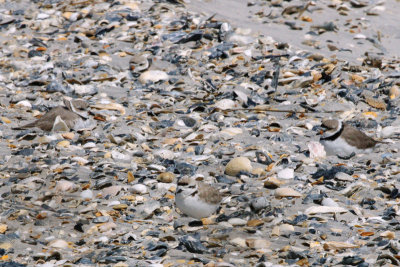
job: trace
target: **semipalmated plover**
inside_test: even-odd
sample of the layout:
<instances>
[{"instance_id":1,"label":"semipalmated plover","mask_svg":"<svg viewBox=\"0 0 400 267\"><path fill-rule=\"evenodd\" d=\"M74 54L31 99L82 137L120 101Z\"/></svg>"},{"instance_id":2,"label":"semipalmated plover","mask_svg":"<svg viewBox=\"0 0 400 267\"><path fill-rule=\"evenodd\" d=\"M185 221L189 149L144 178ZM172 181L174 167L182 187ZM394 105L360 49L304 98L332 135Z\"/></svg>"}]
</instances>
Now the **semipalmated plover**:
<instances>
[{"instance_id":1,"label":"semipalmated plover","mask_svg":"<svg viewBox=\"0 0 400 267\"><path fill-rule=\"evenodd\" d=\"M339 120L334 119L323 120L321 125L324 129L328 129L325 131L320 139L321 144L324 146L327 155L350 155L353 153L370 153L374 147L380 141L377 141L355 128Z\"/></svg>"},{"instance_id":2,"label":"semipalmated plover","mask_svg":"<svg viewBox=\"0 0 400 267\"><path fill-rule=\"evenodd\" d=\"M175 202L180 211L189 216L198 219L204 218L209 216L216 212L222 199L222 196L218 190L210 185L199 181L196 181L186 177L182 177L178 182L178 185L175 196Z\"/></svg>"}]
</instances>

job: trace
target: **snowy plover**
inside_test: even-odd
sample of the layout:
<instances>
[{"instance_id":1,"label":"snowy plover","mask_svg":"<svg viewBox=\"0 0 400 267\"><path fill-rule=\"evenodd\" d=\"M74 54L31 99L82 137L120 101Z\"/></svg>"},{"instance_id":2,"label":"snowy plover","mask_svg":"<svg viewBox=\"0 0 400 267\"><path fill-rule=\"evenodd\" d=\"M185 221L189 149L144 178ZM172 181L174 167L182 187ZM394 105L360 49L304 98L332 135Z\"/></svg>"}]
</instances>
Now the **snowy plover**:
<instances>
[{"instance_id":1,"label":"snowy plover","mask_svg":"<svg viewBox=\"0 0 400 267\"><path fill-rule=\"evenodd\" d=\"M186 177L182 177L178 182L178 186L176 191L175 200L176 205L180 211L189 216L198 219L208 217L214 213L217 210L222 199L222 196L219 191L210 185L202 182L196 181Z\"/></svg>"}]
</instances>

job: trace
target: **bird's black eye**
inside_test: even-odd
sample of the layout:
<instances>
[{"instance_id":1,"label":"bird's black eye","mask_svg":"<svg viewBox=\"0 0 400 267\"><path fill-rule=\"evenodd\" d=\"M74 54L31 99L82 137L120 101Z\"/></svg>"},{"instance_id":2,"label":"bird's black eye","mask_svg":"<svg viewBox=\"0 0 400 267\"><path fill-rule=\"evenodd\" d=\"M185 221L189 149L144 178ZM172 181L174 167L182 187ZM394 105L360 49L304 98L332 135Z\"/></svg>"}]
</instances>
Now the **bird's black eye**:
<instances>
[{"instance_id":1,"label":"bird's black eye","mask_svg":"<svg viewBox=\"0 0 400 267\"><path fill-rule=\"evenodd\" d=\"M191 188L195 188L197 186L195 185L191 185L187 187Z\"/></svg>"}]
</instances>

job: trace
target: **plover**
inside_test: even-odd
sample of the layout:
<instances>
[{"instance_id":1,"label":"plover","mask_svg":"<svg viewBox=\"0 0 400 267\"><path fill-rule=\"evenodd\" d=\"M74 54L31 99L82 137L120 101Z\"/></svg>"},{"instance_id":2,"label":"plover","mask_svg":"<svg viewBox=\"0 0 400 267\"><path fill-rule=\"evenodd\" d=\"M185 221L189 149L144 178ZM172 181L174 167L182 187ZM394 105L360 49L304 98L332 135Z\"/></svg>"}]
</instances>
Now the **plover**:
<instances>
[{"instance_id":1,"label":"plover","mask_svg":"<svg viewBox=\"0 0 400 267\"><path fill-rule=\"evenodd\" d=\"M75 108L73 107L77 104L68 100L64 100L65 105L66 104L67 108L61 106L55 107L50 110L37 120L33 122L19 127L13 128L15 130L19 130L23 129L36 127L46 131L68 130L73 128L76 122L82 120L82 116L74 112Z\"/></svg>"},{"instance_id":2,"label":"plover","mask_svg":"<svg viewBox=\"0 0 400 267\"><path fill-rule=\"evenodd\" d=\"M328 129L325 131L320 139L320 143L324 146L327 155L350 155L353 153L357 154L360 153L370 153L374 147L380 141L377 141L355 128L339 120L335 119L324 120L321 125L323 129Z\"/></svg>"},{"instance_id":3,"label":"plover","mask_svg":"<svg viewBox=\"0 0 400 267\"><path fill-rule=\"evenodd\" d=\"M180 211L189 216L198 219L204 218L209 216L216 212L222 199L222 196L219 191L210 185L199 181L195 181L187 177L183 177L178 181L178 185L175 196L175 202Z\"/></svg>"}]
</instances>

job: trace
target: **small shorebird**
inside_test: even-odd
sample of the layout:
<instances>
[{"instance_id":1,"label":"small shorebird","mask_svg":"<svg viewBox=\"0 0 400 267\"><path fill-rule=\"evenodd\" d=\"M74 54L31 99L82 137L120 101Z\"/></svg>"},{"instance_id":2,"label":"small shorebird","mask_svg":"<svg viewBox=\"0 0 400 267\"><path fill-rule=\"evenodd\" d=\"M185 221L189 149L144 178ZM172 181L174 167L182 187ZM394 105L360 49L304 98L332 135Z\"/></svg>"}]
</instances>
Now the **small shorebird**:
<instances>
[{"instance_id":1,"label":"small shorebird","mask_svg":"<svg viewBox=\"0 0 400 267\"><path fill-rule=\"evenodd\" d=\"M324 146L327 155L349 155L353 153L357 154L360 153L370 153L377 143L380 143L359 130L339 120L335 119L330 119L322 121L322 128L327 129L327 131L325 131L320 139L320 143Z\"/></svg>"},{"instance_id":2,"label":"small shorebird","mask_svg":"<svg viewBox=\"0 0 400 267\"><path fill-rule=\"evenodd\" d=\"M36 127L46 131L69 130L66 128L72 129L78 120L82 120L83 116L77 113L76 108L86 108L88 104L81 100L68 100L64 99L64 103L67 108L60 106L53 108L35 121L22 126L13 128L15 130L19 130L28 128L32 128Z\"/></svg>"},{"instance_id":3,"label":"small shorebird","mask_svg":"<svg viewBox=\"0 0 400 267\"><path fill-rule=\"evenodd\" d=\"M208 217L214 213L215 213L219 206L222 199L222 196L219 191L210 185L202 182L192 180L187 177L183 177L178 181L178 185L177 190L175 196L175 202L180 211L189 216L198 219Z\"/></svg>"}]
</instances>

